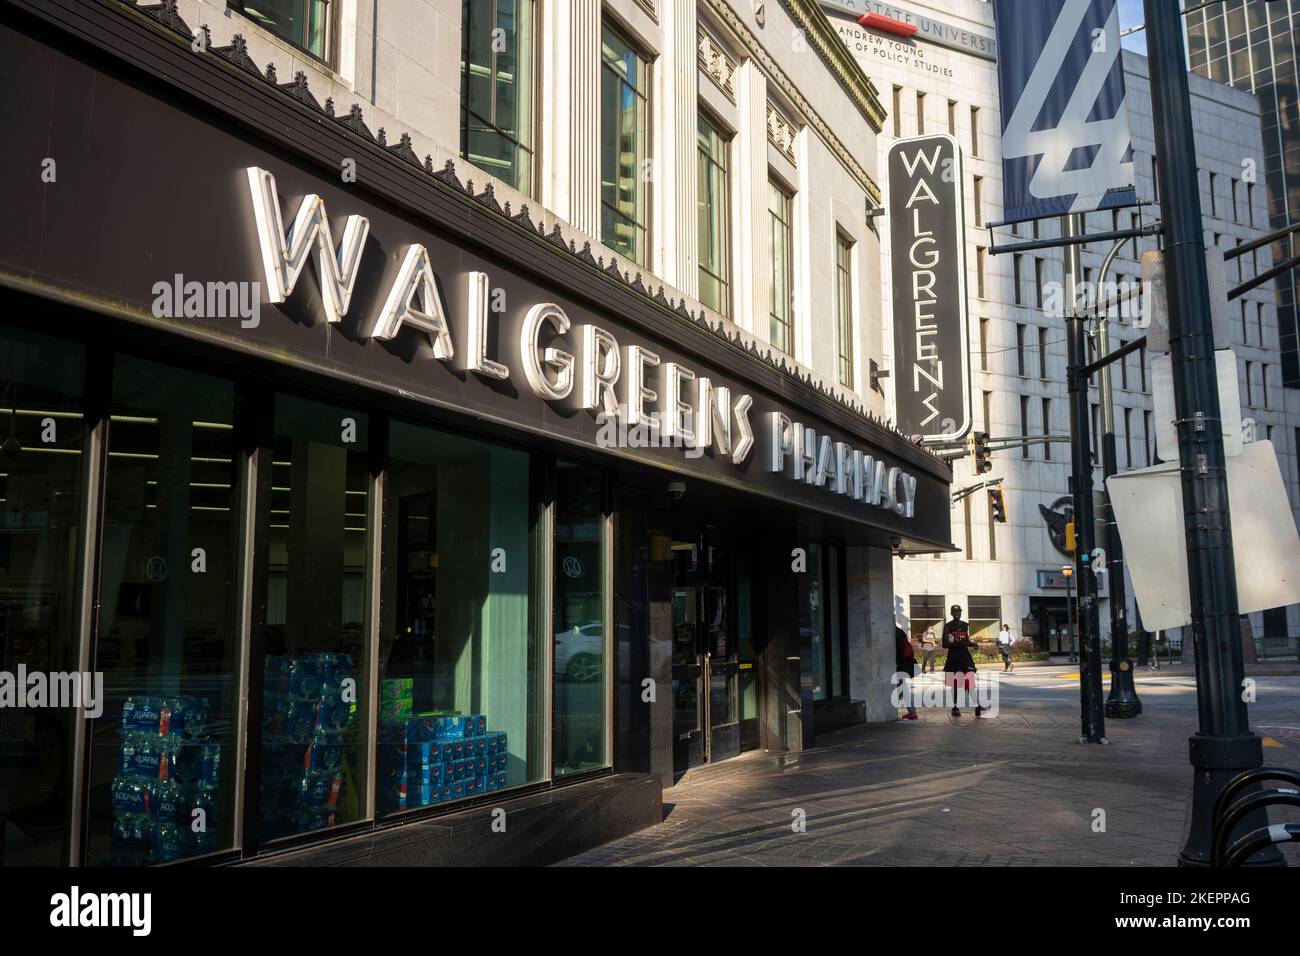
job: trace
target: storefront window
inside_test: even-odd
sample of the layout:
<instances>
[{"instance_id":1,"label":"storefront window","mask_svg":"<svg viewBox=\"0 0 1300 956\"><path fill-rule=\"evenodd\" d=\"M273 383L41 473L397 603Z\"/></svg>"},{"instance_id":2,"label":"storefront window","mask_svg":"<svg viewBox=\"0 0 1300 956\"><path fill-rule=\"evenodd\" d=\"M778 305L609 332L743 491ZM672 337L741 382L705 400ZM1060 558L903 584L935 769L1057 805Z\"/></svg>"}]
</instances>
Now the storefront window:
<instances>
[{"instance_id":1,"label":"storefront window","mask_svg":"<svg viewBox=\"0 0 1300 956\"><path fill-rule=\"evenodd\" d=\"M843 550L837 546L832 546L827 549L828 557L827 570L828 618L829 624L828 631L830 647L830 692L833 696L846 693L843 674L843 651L844 637L841 621L841 594L840 581Z\"/></svg>"},{"instance_id":2,"label":"storefront window","mask_svg":"<svg viewBox=\"0 0 1300 956\"><path fill-rule=\"evenodd\" d=\"M82 495L84 352L80 347L6 328L0 337L0 669L11 675L77 671L77 545ZM51 866L66 861L66 810L76 710L67 707L0 708L0 866Z\"/></svg>"},{"instance_id":3,"label":"storefront window","mask_svg":"<svg viewBox=\"0 0 1300 956\"><path fill-rule=\"evenodd\" d=\"M529 454L401 422L392 423L386 484L381 594L380 687L377 811L385 815L545 779L542 678L544 646L533 619L535 512L531 502Z\"/></svg>"},{"instance_id":4,"label":"storefront window","mask_svg":"<svg viewBox=\"0 0 1300 956\"><path fill-rule=\"evenodd\" d=\"M841 609L842 590L840 582L844 550L840 546L809 543L807 551L807 573L801 576L800 589L801 630L809 648L814 701L825 700L845 693L844 657L845 634Z\"/></svg>"},{"instance_id":5,"label":"storefront window","mask_svg":"<svg viewBox=\"0 0 1300 956\"><path fill-rule=\"evenodd\" d=\"M605 652L606 642L604 481L602 472L559 461L556 470L554 582L554 774L558 777L607 765L605 741Z\"/></svg>"},{"instance_id":6,"label":"storefront window","mask_svg":"<svg viewBox=\"0 0 1300 956\"><path fill-rule=\"evenodd\" d=\"M826 675L827 654L826 625L826 592L824 586L823 548L819 544L810 543L808 547L808 562L806 578L807 598L803 603L807 616L806 626L811 648L811 670L813 681L813 700L824 700L829 696Z\"/></svg>"},{"instance_id":7,"label":"storefront window","mask_svg":"<svg viewBox=\"0 0 1300 956\"><path fill-rule=\"evenodd\" d=\"M230 847L235 791L233 737L239 654L236 609L239 527L238 467L233 442L233 386L229 382L130 357L119 357L114 366L100 553L100 614L95 669L104 674L105 711L92 725L87 862L120 865L158 863Z\"/></svg>"},{"instance_id":8,"label":"storefront window","mask_svg":"<svg viewBox=\"0 0 1300 956\"><path fill-rule=\"evenodd\" d=\"M285 395L276 396L269 524L261 761L260 828L262 841L357 820L364 816L368 788L363 760L367 677L366 579L371 533L369 524L368 421L366 414Z\"/></svg>"}]
</instances>

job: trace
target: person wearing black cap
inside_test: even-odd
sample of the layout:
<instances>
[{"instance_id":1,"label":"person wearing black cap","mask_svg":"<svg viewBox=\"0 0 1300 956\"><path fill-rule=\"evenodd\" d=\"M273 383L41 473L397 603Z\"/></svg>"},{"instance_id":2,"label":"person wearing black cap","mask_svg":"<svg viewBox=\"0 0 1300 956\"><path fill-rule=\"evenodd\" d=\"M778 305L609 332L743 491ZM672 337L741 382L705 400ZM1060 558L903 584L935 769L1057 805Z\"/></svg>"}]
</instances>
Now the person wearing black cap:
<instances>
[{"instance_id":1,"label":"person wearing black cap","mask_svg":"<svg viewBox=\"0 0 1300 956\"><path fill-rule=\"evenodd\" d=\"M954 705L951 712L953 716L960 716L960 710L957 704L957 687L964 686L970 693L974 688L976 667L972 658L968 623L961 619L962 607L954 604L950 609L951 619L944 624L941 644L948 652L944 667L946 682L952 686L954 695ZM980 717L984 711L977 701L975 716Z\"/></svg>"}]
</instances>

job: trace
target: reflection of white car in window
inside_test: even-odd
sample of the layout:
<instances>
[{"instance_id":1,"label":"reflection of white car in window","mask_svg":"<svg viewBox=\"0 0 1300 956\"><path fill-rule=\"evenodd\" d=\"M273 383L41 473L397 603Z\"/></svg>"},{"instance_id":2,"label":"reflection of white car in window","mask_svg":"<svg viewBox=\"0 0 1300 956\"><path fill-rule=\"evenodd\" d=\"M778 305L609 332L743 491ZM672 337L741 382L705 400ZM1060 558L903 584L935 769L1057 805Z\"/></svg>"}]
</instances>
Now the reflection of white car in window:
<instances>
[{"instance_id":1,"label":"reflection of white car in window","mask_svg":"<svg viewBox=\"0 0 1300 956\"><path fill-rule=\"evenodd\" d=\"M556 633L555 638L554 666L556 678L572 682L592 682L600 679L602 667L601 662L603 641L600 623L594 623L565 629Z\"/></svg>"}]
</instances>

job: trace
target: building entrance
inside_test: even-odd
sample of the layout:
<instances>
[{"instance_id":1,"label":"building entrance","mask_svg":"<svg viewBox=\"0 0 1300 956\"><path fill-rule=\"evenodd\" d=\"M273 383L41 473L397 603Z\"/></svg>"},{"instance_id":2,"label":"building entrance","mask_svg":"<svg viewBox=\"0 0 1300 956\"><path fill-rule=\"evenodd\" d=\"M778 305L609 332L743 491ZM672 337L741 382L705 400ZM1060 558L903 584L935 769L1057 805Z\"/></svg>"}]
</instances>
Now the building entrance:
<instances>
[{"instance_id":1,"label":"building entrance","mask_svg":"<svg viewBox=\"0 0 1300 956\"><path fill-rule=\"evenodd\" d=\"M1070 655L1075 648L1066 599L1062 597L1030 597L1030 615L1037 625L1037 647L1054 655Z\"/></svg>"},{"instance_id":2,"label":"building entrance","mask_svg":"<svg viewBox=\"0 0 1300 956\"><path fill-rule=\"evenodd\" d=\"M680 521L675 514L672 553L672 654L674 774L679 775L691 767L732 757L758 744L756 655L752 638L752 561L749 550L733 546L715 527Z\"/></svg>"}]
</instances>

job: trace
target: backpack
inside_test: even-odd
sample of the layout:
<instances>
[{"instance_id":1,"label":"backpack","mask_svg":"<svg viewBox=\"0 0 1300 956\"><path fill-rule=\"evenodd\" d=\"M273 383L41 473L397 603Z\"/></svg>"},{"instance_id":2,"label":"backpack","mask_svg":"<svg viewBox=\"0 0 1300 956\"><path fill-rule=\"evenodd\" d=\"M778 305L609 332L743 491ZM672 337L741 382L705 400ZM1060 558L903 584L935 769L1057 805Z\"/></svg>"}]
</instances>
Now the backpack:
<instances>
[{"instance_id":1,"label":"backpack","mask_svg":"<svg viewBox=\"0 0 1300 956\"><path fill-rule=\"evenodd\" d=\"M901 656L906 661L915 661L915 652L910 639L905 639L902 644L902 651Z\"/></svg>"}]
</instances>

